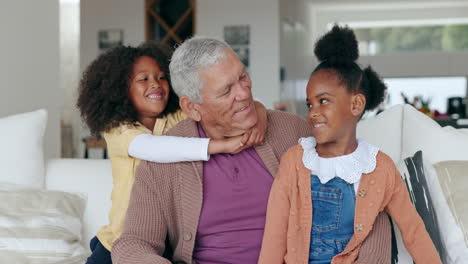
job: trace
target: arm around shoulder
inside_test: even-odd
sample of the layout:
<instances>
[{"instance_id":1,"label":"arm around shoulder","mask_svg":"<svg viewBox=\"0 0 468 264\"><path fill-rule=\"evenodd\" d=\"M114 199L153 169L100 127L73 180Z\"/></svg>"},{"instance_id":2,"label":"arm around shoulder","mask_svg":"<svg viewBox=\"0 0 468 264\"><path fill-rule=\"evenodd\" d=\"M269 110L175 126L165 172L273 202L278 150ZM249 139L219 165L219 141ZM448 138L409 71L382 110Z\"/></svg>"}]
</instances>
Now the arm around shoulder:
<instances>
[{"instance_id":1,"label":"arm around shoulder","mask_svg":"<svg viewBox=\"0 0 468 264\"><path fill-rule=\"evenodd\" d=\"M121 237L114 242L112 249L112 260L114 264L130 264L145 263L170 264L170 261L162 257L165 247L165 241L167 234L167 224L165 221L164 210L161 206L157 191L152 188L155 185L151 183L151 178L155 177L149 163L143 162L137 169L126 217L123 231Z\"/></svg>"},{"instance_id":2,"label":"arm around shoulder","mask_svg":"<svg viewBox=\"0 0 468 264\"><path fill-rule=\"evenodd\" d=\"M128 148L128 154L133 157L143 160L164 163L191 161L201 161L199 160L207 161L209 158L208 151L208 147L210 140L209 138L181 137L169 136L158 136L150 134L142 134L135 137L130 144Z\"/></svg>"}]
</instances>

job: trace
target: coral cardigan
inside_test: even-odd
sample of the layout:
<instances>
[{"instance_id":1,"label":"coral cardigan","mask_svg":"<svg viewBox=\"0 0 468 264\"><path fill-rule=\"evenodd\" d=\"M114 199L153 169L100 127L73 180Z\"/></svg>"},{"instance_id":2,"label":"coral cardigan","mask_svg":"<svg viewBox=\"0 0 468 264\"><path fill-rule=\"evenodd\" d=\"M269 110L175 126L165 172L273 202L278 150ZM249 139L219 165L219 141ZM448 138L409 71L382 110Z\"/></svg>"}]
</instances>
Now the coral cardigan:
<instances>
[{"instance_id":1,"label":"coral cardigan","mask_svg":"<svg viewBox=\"0 0 468 264\"><path fill-rule=\"evenodd\" d=\"M333 258L332 264L354 263L358 256L363 242L371 231L379 212L385 210L397 224L402 234L404 244L416 263L432 264L441 263L440 258L426 230L423 222L411 202L406 188L393 162L386 154L379 152L376 158L376 169L370 173L362 175L357 192L354 225L355 223L354 234L344 251ZM303 150L301 145L297 145L290 148L282 158L279 169L270 193L265 230L259 263L264 264L288 263L293 264L308 264L312 219L312 207L310 186L311 171L303 166L302 162ZM388 263L389 260L382 260L377 263Z\"/></svg>"}]
</instances>

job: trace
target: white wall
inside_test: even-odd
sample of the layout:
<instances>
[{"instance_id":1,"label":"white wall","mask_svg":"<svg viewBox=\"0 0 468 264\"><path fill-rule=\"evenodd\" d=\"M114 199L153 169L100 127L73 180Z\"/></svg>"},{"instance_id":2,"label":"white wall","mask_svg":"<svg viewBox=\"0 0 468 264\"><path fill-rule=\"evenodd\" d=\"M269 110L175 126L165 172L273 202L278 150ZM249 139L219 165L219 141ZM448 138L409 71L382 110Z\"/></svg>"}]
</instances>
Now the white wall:
<instances>
[{"instance_id":1,"label":"white wall","mask_svg":"<svg viewBox=\"0 0 468 264\"><path fill-rule=\"evenodd\" d=\"M60 157L60 112L59 108L62 95L59 86L59 13L57 0L1 0L0 5L0 86L0 117L12 114L29 111L41 108L47 108L49 115L45 140L45 158Z\"/></svg>"},{"instance_id":2,"label":"white wall","mask_svg":"<svg viewBox=\"0 0 468 264\"><path fill-rule=\"evenodd\" d=\"M81 0L80 9L80 33L81 37L80 44L80 62L82 71L98 54L98 31L109 29L123 29L124 45L137 45L144 41L144 0L91 0Z\"/></svg>"},{"instance_id":3,"label":"white wall","mask_svg":"<svg viewBox=\"0 0 468 264\"><path fill-rule=\"evenodd\" d=\"M145 23L145 19L144 0L81 0L80 9L80 73L99 55L98 42L98 33L100 30L113 29L122 29L123 33L124 45L130 45L135 46L144 41ZM78 139L80 146L78 150L78 157L83 157L83 149L80 138L87 135L87 131L82 127L74 127L74 134L78 135ZM80 124L79 120L75 122Z\"/></svg>"},{"instance_id":4,"label":"white wall","mask_svg":"<svg viewBox=\"0 0 468 264\"><path fill-rule=\"evenodd\" d=\"M223 39L223 28L227 25L250 25L250 64L249 68L251 77L253 82L252 88L254 97L261 101L268 108L273 108L273 103L279 99L279 90L280 86L279 73L280 69L279 58L279 0L198 0L196 10L196 35Z\"/></svg>"},{"instance_id":5,"label":"white wall","mask_svg":"<svg viewBox=\"0 0 468 264\"><path fill-rule=\"evenodd\" d=\"M77 98L77 89L79 81L80 69L79 58L80 54L79 45L80 15L79 0L60 0L60 51L60 88L63 92L64 96L61 107L61 132L62 136L61 147L61 153L63 158L71 158L75 156L79 145L79 136L73 132L73 127L79 127L80 123L79 110L75 107Z\"/></svg>"}]
</instances>

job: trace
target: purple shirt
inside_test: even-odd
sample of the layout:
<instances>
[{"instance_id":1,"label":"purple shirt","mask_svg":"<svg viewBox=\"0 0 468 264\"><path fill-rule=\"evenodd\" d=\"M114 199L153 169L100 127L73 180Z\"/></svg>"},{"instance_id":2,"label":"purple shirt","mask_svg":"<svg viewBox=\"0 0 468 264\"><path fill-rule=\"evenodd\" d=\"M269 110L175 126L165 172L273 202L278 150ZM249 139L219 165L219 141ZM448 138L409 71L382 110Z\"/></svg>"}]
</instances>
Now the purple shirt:
<instances>
[{"instance_id":1,"label":"purple shirt","mask_svg":"<svg viewBox=\"0 0 468 264\"><path fill-rule=\"evenodd\" d=\"M203 203L201 211L193 256L194 260L199 264L229 263L234 264L244 264L257 263L261 247L264 230L267 204L273 178L254 149L249 148L235 155L225 154L211 155L209 161L204 162L203 185ZM207 137L199 124L198 128L201 137Z\"/></svg>"}]
</instances>

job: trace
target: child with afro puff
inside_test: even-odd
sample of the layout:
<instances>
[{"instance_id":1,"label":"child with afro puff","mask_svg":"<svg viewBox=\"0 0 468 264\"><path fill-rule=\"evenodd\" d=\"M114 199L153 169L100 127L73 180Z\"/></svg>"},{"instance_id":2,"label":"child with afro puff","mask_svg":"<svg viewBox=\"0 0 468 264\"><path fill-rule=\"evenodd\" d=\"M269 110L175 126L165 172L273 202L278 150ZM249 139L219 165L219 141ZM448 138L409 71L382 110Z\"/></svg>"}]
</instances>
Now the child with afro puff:
<instances>
[{"instance_id":1,"label":"child with afro puff","mask_svg":"<svg viewBox=\"0 0 468 264\"><path fill-rule=\"evenodd\" d=\"M91 241L90 245L92 252L86 263L112 263L110 253L113 243L121 234L135 175L135 169L141 160L160 162L171 162L208 160L210 154L223 153L236 153L248 147L259 144L263 141L266 128L266 110L259 102L255 103L259 116L257 124L243 135L226 139L212 140L205 138L189 138L162 136L171 128L187 117L179 108L179 99L171 87L168 68L170 52L154 43L144 43L138 47L122 46L116 47L100 55L87 67L81 79L77 104L83 118L93 135L99 136L103 134L111 161L114 187L111 194L112 206L109 215L109 224L102 227Z\"/></svg>"},{"instance_id":2,"label":"child with afro puff","mask_svg":"<svg viewBox=\"0 0 468 264\"><path fill-rule=\"evenodd\" d=\"M383 101L386 87L379 77L370 66L363 69L356 63L358 56L358 45L353 31L348 28L336 25L316 43L315 53L320 63L313 71L307 85L307 106L309 110L307 120L311 127L313 137L301 138L298 145L292 147L283 156L269 198L265 230L259 263L263 264L302 263L316 264L329 263L390 263L392 257L363 261L359 259L359 252L375 223L377 215L383 211L387 212L397 224L400 230L406 247L416 263L441 263L439 255L419 215L411 202L408 192L392 160L376 147L356 137L356 126L364 112L375 108ZM375 242L375 249L379 250L379 242Z\"/></svg>"}]
</instances>

